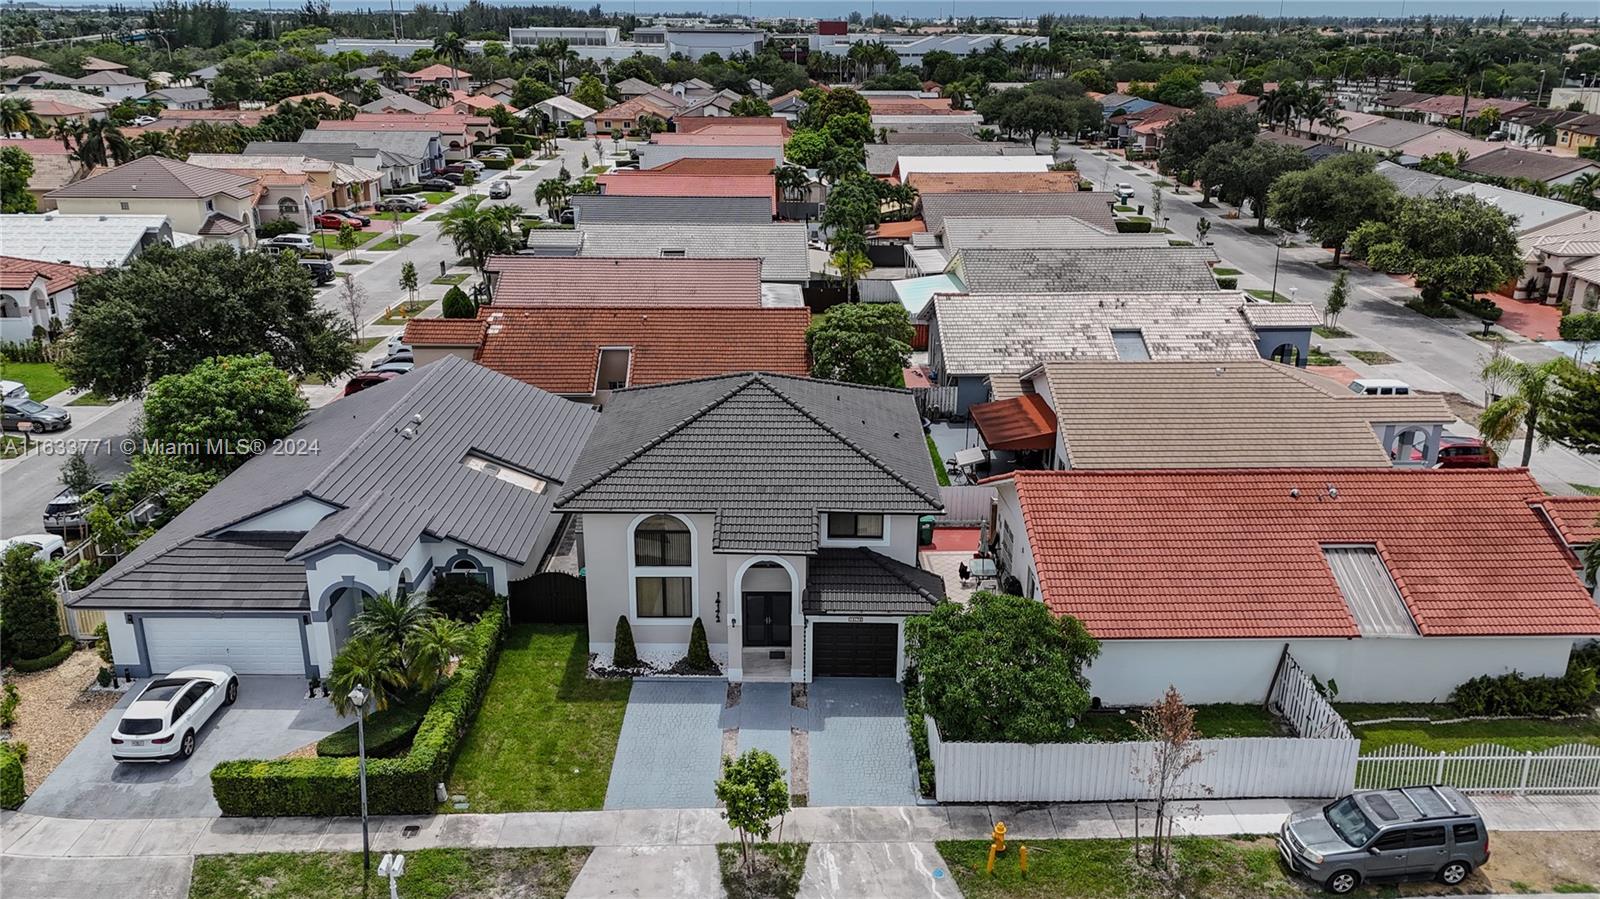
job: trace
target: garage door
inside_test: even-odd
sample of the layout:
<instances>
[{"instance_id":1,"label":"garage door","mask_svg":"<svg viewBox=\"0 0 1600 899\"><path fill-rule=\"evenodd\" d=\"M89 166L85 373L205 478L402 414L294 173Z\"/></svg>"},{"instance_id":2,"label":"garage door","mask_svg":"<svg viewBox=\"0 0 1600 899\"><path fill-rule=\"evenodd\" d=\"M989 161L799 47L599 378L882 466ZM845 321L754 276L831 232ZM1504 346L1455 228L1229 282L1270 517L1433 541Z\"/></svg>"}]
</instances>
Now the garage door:
<instances>
[{"instance_id":1,"label":"garage door","mask_svg":"<svg viewBox=\"0 0 1600 899\"><path fill-rule=\"evenodd\" d=\"M189 665L224 664L241 674L272 674L303 675L305 671L300 632L302 627L299 618L202 617L198 618L144 618L143 627L152 673L166 673Z\"/></svg>"},{"instance_id":2,"label":"garage door","mask_svg":"<svg viewBox=\"0 0 1600 899\"><path fill-rule=\"evenodd\" d=\"M898 625L884 623L814 623L813 628L813 676L868 677L895 677Z\"/></svg>"}]
</instances>

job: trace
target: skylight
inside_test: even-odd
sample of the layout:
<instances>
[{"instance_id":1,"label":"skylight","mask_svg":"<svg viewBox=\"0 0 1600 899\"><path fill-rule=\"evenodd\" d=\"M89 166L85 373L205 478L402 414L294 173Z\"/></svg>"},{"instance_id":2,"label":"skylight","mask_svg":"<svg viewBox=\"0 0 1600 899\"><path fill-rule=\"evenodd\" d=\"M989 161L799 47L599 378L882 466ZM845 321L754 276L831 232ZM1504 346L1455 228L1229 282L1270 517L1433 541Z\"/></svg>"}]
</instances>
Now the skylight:
<instances>
[{"instance_id":1,"label":"skylight","mask_svg":"<svg viewBox=\"0 0 1600 899\"><path fill-rule=\"evenodd\" d=\"M1343 597L1363 637L1414 636L1419 633L1401 596L1376 547L1368 545L1324 546L1323 552Z\"/></svg>"},{"instance_id":2,"label":"skylight","mask_svg":"<svg viewBox=\"0 0 1600 899\"><path fill-rule=\"evenodd\" d=\"M1129 330L1113 330L1111 334L1117 352L1118 358L1124 361L1150 361L1151 357L1141 331L1136 329Z\"/></svg>"},{"instance_id":3,"label":"skylight","mask_svg":"<svg viewBox=\"0 0 1600 899\"><path fill-rule=\"evenodd\" d=\"M500 480L537 494L542 494L548 485L546 481L525 471L511 467L504 463L469 451L463 460L463 464L470 469L488 474Z\"/></svg>"}]
</instances>

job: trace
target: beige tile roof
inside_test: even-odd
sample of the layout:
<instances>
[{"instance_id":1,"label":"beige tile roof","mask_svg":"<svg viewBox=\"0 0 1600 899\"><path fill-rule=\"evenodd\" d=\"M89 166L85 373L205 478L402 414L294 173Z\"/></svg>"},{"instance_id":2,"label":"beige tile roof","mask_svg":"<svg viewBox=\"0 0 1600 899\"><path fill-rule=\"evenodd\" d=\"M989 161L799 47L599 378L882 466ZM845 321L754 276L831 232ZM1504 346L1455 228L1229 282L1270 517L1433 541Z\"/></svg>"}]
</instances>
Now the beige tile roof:
<instances>
[{"instance_id":1,"label":"beige tile roof","mask_svg":"<svg viewBox=\"0 0 1600 899\"><path fill-rule=\"evenodd\" d=\"M1252 327L1259 328L1314 327L1323 324L1322 316L1313 305L1301 303L1247 303L1241 307L1241 312L1245 319Z\"/></svg>"},{"instance_id":2,"label":"beige tile roof","mask_svg":"<svg viewBox=\"0 0 1600 899\"><path fill-rule=\"evenodd\" d=\"M1385 424L1447 424L1455 419L1440 396L1424 394L1395 397L1356 396L1332 381L1280 364L1258 359L1220 362L1051 362L1044 365L1070 467L1076 469L1323 467L1389 467L1390 460L1373 428Z\"/></svg>"}]
</instances>

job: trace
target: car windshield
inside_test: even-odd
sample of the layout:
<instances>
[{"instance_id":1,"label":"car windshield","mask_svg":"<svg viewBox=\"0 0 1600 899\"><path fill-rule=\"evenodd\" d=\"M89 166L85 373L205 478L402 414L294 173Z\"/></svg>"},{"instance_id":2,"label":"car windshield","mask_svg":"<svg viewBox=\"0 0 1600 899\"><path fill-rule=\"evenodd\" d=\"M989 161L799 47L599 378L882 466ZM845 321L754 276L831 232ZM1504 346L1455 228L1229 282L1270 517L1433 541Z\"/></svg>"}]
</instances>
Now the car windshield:
<instances>
[{"instance_id":1,"label":"car windshield","mask_svg":"<svg viewBox=\"0 0 1600 899\"><path fill-rule=\"evenodd\" d=\"M160 719L138 718L124 718L119 725L120 732L126 735L135 736L155 734L163 730L164 722Z\"/></svg>"},{"instance_id":2,"label":"car windshield","mask_svg":"<svg viewBox=\"0 0 1600 899\"><path fill-rule=\"evenodd\" d=\"M1324 815L1330 825L1346 843L1354 847L1364 846L1376 833L1378 829L1366 816L1357 805L1353 797L1347 797L1324 808Z\"/></svg>"}]
</instances>

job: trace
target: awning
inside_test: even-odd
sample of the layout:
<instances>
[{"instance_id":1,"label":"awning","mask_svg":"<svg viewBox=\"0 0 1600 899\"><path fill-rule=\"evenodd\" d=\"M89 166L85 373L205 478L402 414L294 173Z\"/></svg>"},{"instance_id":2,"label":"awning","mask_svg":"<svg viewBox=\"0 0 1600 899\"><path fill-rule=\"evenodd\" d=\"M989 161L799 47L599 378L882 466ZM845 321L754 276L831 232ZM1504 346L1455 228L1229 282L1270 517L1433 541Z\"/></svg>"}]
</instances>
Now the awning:
<instances>
[{"instance_id":1,"label":"awning","mask_svg":"<svg viewBox=\"0 0 1600 899\"><path fill-rule=\"evenodd\" d=\"M986 446L992 450L1013 451L1050 449L1054 447L1057 425L1056 416L1041 395L1031 393L1008 399L974 405L969 408L969 414L977 426Z\"/></svg>"}]
</instances>

